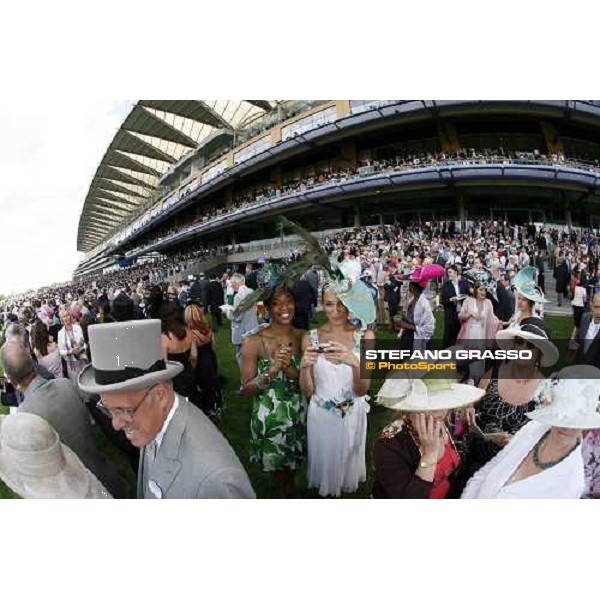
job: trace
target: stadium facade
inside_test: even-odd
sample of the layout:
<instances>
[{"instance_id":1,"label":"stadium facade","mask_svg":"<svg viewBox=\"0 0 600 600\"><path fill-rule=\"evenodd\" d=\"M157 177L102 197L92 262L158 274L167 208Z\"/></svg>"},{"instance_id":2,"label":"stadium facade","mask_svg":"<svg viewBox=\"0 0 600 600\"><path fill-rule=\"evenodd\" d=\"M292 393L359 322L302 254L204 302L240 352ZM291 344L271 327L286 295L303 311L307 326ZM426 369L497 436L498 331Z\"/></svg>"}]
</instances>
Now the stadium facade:
<instances>
[{"instance_id":1,"label":"stadium facade","mask_svg":"<svg viewBox=\"0 0 600 600\"><path fill-rule=\"evenodd\" d=\"M75 272L75 278L99 272L118 263L130 264L158 253L169 255L200 247L245 245L249 259L278 237L277 216L284 214L316 232L348 227L408 221L455 220L463 223L474 217L561 224L571 227L597 227L600 223L600 103L593 101L428 101L408 100L190 101L139 101L126 118L99 165L84 204L79 223L78 250L87 253Z\"/></svg>"}]
</instances>

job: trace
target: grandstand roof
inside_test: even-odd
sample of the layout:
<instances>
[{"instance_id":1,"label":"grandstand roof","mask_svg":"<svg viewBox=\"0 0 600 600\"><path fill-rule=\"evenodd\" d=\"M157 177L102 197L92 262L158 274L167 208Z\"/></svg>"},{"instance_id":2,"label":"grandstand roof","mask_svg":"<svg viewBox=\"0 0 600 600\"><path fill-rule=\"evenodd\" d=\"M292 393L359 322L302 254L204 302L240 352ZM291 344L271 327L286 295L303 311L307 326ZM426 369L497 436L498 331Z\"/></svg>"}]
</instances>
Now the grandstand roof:
<instances>
[{"instance_id":1,"label":"grandstand roof","mask_svg":"<svg viewBox=\"0 0 600 600\"><path fill-rule=\"evenodd\" d=\"M140 100L133 108L117 132L98 167L85 200L79 223L77 247L79 251L90 251L110 233L158 193L160 178L185 155L201 146L204 140L218 131L236 132L244 129L284 101L261 100Z\"/></svg>"}]
</instances>

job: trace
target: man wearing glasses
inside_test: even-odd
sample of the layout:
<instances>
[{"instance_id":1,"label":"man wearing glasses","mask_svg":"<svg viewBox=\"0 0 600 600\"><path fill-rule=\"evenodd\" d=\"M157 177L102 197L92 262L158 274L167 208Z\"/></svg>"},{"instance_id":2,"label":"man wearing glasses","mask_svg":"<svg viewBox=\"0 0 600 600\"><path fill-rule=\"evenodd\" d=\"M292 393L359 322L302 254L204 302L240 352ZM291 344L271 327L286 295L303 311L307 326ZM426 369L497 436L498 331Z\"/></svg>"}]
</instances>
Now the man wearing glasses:
<instances>
[{"instance_id":1,"label":"man wearing glasses","mask_svg":"<svg viewBox=\"0 0 600 600\"><path fill-rule=\"evenodd\" d=\"M114 428L123 432L132 445L142 449L138 474L138 497L148 499L193 498L255 498L254 493L245 471L229 444L210 420L196 407L174 392L171 379L184 369L180 363L164 360L161 345L161 328L159 320L144 320L90 326L88 331L93 361L79 376L79 388L85 392L102 396L97 407L110 417Z\"/></svg>"}]
</instances>

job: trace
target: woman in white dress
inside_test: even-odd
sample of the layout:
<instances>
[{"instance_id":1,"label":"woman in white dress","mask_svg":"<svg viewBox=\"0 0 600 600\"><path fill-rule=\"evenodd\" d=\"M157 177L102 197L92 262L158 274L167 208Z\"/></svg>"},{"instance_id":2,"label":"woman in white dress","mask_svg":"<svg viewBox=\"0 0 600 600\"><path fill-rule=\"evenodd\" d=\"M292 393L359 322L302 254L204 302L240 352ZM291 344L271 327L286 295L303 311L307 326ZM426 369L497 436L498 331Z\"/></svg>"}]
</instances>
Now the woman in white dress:
<instances>
[{"instance_id":1,"label":"woman in white dress","mask_svg":"<svg viewBox=\"0 0 600 600\"><path fill-rule=\"evenodd\" d=\"M500 326L500 322L494 313L492 302L487 297L487 289L481 281L474 281L469 291L471 295L463 303L458 315L461 325L457 340L463 340L467 342L463 347L475 350L484 350L491 345ZM469 365L469 377L475 383L479 382L485 372L485 360L480 360Z\"/></svg>"},{"instance_id":2,"label":"woman in white dress","mask_svg":"<svg viewBox=\"0 0 600 600\"><path fill-rule=\"evenodd\" d=\"M540 499L576 499L581 497L585 490L584 465L581 446L582 431L600 428L600 370L587 364L564 368L559 374L556 380L548 383L548 405L527 414L532 421L519 430L505 448L476 473L469 481L461 498Z\"/></svg>"},{"instance_id":3,"label":"woman in white dress","mask_svg":"<svg viewBox=\"0 0 600 600\"><path fill-rule=\"evenodd\" d=\"M480 349L485 349L485 345L490 345L491 340L494 340L500 324L494 313L492 302L487 297L487 291L485 286L480 282L476 281L470 289L471 296L465 299L459 312L459 319L461 322L461 329L458 336L458 340L476 340L480 342Z\"/></svg>"},{"instance_id":4,"label":"woman in white dress","mask_svg":"<svg viewBox=\"0 0 600 600\"><path fill-rule=\"evenodd\" d=\"M58 334L58 346L61 357L66 361L68 378L76 385L80 372L87 366L86 345L83 335L83 331L80 325L75 322L70 312L63 310L58 314L63 325Z\"/></svg>"},{"instance_id":5,"label":"woman in white dress","mask_svg":"<svg viewBox=\"0 0 600 600\"><path fill-rule=\"evenodd\" d=\"M366 481L365 446L366 442L368 405L367 396L371 379L362 379L360 371L360 348L361 332L349 322L349 311L343 302L344 294L337 294L333 287L325 286L323 293L323 308L328 321L321 327L305 334L302 344L303 356L300 372L300 388L305 397L310 399L307 420L308 465L307 470L309 487L317 487L321 496L340 496L342 492L352 493L357 490L359 483ZM374 333L369 330L364 332L364 340L374 339Z\"/></svg>"}]
</instances>

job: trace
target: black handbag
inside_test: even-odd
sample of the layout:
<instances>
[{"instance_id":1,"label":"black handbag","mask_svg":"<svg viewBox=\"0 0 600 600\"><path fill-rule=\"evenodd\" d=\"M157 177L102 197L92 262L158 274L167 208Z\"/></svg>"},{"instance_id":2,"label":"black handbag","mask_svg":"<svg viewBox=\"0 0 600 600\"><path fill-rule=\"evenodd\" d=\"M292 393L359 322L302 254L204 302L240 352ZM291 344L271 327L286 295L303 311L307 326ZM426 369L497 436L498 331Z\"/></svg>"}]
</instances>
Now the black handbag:
<instances>
[{"instance_id":1,"label":"black handbag","mask_svg":"<svg viewBox=\"0 0 600 600\"><path fill-rule=\"evenodd\" d=\"M12 385L4 378L0 376L0 405L10 407L18 407L18 404L16 391Z\"/></svg>"}]
</instances>

